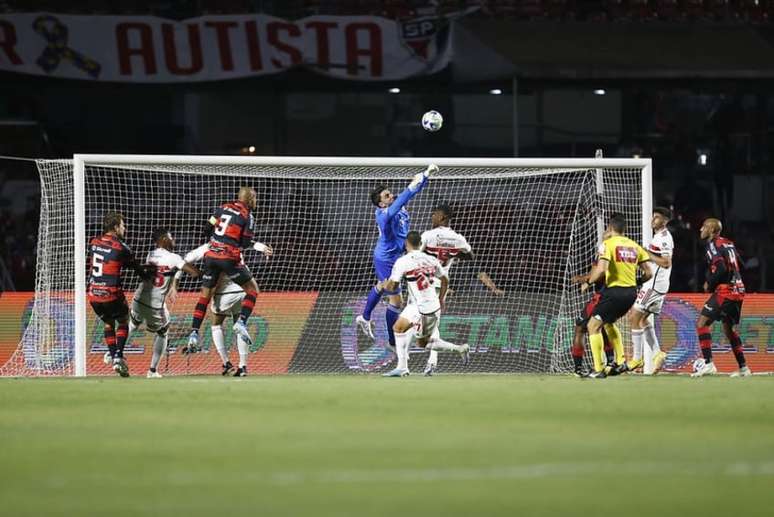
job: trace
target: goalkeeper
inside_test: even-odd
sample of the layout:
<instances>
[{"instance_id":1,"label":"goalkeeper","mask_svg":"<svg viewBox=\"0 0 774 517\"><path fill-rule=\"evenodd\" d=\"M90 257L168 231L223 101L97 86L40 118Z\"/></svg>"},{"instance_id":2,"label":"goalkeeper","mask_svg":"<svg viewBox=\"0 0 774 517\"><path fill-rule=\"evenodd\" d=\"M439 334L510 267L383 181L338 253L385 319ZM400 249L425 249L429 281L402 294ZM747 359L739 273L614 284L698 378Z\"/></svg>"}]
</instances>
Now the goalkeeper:
<instances>
[{"instance_id":1,"label":"goalkeeper","mask_svg":"<svg viewBox=\"0 0 774 517\"><path fill-rule=\"evenodd\" d=\"M370 200L376 206L375 217L380 236L374 249L374 267L378 283L389 279L394 264L403 253L405 240L410 230L410 215L404 206L426 186L429 175L438 171L438 167L431 163L424 172L417 174L405 190L396 198L385 185L379 185L370 193ZM356 320L361 330L371 339L375 339L371 319L372 312L384 294L388 295L388 305L385 317L390 345L395 348L395 340L393 326L398 319L402 309L400 286L390 290L382 290L378 284L369 292L363 314L358 316Z\"/></svg>"}]
</instances>

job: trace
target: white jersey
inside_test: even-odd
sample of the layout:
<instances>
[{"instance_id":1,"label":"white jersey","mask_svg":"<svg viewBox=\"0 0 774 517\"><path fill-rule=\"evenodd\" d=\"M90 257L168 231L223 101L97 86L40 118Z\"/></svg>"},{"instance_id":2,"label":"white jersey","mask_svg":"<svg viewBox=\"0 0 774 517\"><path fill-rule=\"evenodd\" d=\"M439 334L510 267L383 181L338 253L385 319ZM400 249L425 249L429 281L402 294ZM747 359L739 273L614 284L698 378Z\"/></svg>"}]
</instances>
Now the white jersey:
<instances>
[{"instance_id":1,"label":"white jersey","mask_svg":"<svg viewBox=\"0 0 774 517\"><path fill-rule=\"evenodd\" d=\"M224 274L221 274L214 291L215 295L238 292L243 292L243 289L239 285L235 283ZM205 254L209 249L209 243L206 243L191 251L185 256L185 262L190 263L194 263L203 259Z\"/></svg>"},{"instance_id":2,"label":"white jersey","mask_svg":"<svg viewBox=\"0 0 774 517\"><path fill-rule=\"evenodd\" d=\"M430 314L440 310L440 299L433 284L435 278L447 277L440 262L436 258L416 249L400 257L393 266L390 280L398 282L405 278L407 282L410 299L410 303L414 303L422 314Z\"/></svg>"},{"instance_id":3,"label":"white jersey","mask_svg":"<svg viewBox=\"0 0 774 517\"><path fill-rule=\"evenodd\" d=\"M647 249L654 254L663 257L672 257L674 248L673 238L670 232L665 228L654 235ZM669 291L671 268L664 268L656 265L652 265L653 277L643 285L643 289L652 289L657 292L663 294Z\"/></svg>"},{"instance_id":4,"label":"white jersey","mask_svg":"<svg viewBox=\"0 0 774 517\"><path fill-rule=\"evenodd\" d=\"M440 226L424 232L421 237L422 243L422 250L438 259L446 275L448 276L449 271L456 257L461 253L470 253L472 249L465 237L448 227Z\"/></svg>"},{"instance_id":5,"label":"white jersey","mask_svg":"<svg viewBox=\"0 0 774 517\"><path fill-rule=\"evenodd\" d=\"M154 309L163 309L165 300L170 288L176 269L181 269L185 263L182 257L163 248L156 248L148 254L146 262L156 266L156 275L151 279L143 281L140 283L134 295L134 300L141 304Z\"/></svg>"}]
</instances>

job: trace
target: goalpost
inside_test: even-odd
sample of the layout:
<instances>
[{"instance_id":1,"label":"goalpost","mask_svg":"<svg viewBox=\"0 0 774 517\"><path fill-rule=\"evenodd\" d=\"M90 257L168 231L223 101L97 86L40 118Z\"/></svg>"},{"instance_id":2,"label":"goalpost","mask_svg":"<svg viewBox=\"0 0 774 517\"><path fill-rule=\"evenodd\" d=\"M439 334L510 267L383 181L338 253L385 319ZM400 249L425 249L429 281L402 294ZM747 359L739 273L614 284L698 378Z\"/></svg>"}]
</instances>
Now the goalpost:
<instances>
[{"instance_id":1,"label":"goalpost","mask_svg":"<svg viewBox=\"0 0 774 517\"><path fill-rule=\"evenodd\" d=\"M258 193L256 239L274 246L275 256L268 260L249 250L243 255L261 290L249 327L254 340L249 363L251 373L336 373L383 371L395 357L388 346L382 306L373 313L378 338L374 343L359 335L354 321L374 280L371 256L377 233L368 193L379 183L399 193L416 173L435 162L441 170L408 206L413 230L429 230L431 207L444 201L456 212L451 226L468 238L476 258L457 262L451 269L451 294L440 328L446 340L471 344L472 364L464 369L456 356L441 356L439 370L449 372L570 372L572 325L586 299L570 279L589 270L598 242L598 220L618 211L626 215L630 237L644 244L649 243L652 202L651 163L650 159L501 159L75 155L72 160L38 160L42 195L35 297L20 344L0 371L1 375L96 375L113 373L100 362L105 349L100 324L86 303L87 241L101 232L101 217L112 209L126 215L127 243L141 261L154 246L149 235L157 226L168 226L177 242L176 251L182 255L206 241L202 228L213 209L234 197L240 185L253 186ZM203 352L187 357L176 351L185 343L200 282L185 276L173 305L168 354L161 362L162 374L216 373L221 363L211 344L208 322L202 328ZM144 330L131 335L126 353L133 375L146 371L153 336ZM139 282L133 272L125 273L123 283L128 299ZM411 370L421 369L427 354L416 348L411 355ZM497 285L497 292L487 288L481 279L485 276Z\"/></svg>"}]
</instances>

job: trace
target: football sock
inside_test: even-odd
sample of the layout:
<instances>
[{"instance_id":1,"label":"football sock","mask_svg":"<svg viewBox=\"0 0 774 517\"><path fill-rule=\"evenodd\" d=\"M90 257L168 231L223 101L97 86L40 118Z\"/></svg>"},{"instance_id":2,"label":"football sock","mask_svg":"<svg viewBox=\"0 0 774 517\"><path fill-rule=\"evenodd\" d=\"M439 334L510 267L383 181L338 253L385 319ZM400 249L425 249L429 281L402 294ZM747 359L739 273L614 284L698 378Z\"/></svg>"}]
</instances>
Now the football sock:
<instances>
[{"instance_id":1,"label":"football sock","mask_svg":"<svg viewBox=\"0 0 774 517\"><path fill-rule=\"evenodd\" d=\"M697 328L697 332L700 346L702 354L706 362L712 362L712 352L711 347L712 345L711 328L706 326Z\"/></svg>"},{"instance_id":2,"label":"football sock","mask_svg":"<svg viewBox=\"0 0 774 517\"><path fill-rule=\"evenodd\" d=\"M212 339L218 354L222 362L222 364L226 364L228 361L228 355L225 348L224 338L224 334L223 329L221 325L212 325L211 328Z\"/></svg>"},{"instance_id":3,"label":"football sock","mask_svg":"<svg viewBox=\"0 0 774 517\"><path fill-rule=\"evenodd\" d=\"M387 327L389 342L392 347L396 346L393 327L395 323L399 318L402 309L391 304L388 304L387 309L385 313L385 319Z\"/></svg>"},{"instance_id":4,"label":"football sock","mask_svg":"<svg viewBox=\"0 0 774 517\"><path fill-rule=\"evenodd\" d=\"M603 357L604 340L600 332L589 335L590 346L592 353L594 370L598 372L602 371L605 363Z\"/></svg>"},{"instance_id":5,"label":"football sock","mask_svg":"<svg viewBox=\"0 0 774 517\"><path fill-rule=\"evenodd\" d=\"M582 345L580 346L574 343L571 349L571 354L573 358L574 365L576 370L581 369L583 366L584 347Z\"/></svg>"},{"instance_id":6,"label":"football sock","mask_svg":"<svg viewBox=\"0 0 774 517\"><path fill-rule=\"evenodd\" d=\"M382 292L376 289L376 287L372 287L368 294L365 308L363 312L363 316L365 319L370 321L372 312L378 304L382 297Z\"/></svg>"},{"instance_id":7,"label":"football sock","mask_svg":"<svg viewBox=\"0 0 774 517\"><path fill-rule=\"evenodd\" d=\"M428 356L427 364L430 365L436 366L438 363L438 352L435 348L430 348L429 358Z\"/></svg>"},{"instance_id":8,"label":"football sock","mask_svg":"<svg viewBox=\"0 0 774 517\"><path fill-rule=\"evenodd\" d=\"M253 290L247 291L242 302L239 319L245 324L246 324L253 311L257 296L257 292Z\"/></svg>"},{"instance_id":9,"label":"football sock","mask_svg":"<svg viewBox=\"0 0 774 517\"><path fill-rule=\"evenodd\" d=\"M661 351L660 346L658 339L656 335L654 326L650 324L643 329L643 336L645 341L649 346L654 355Z\"/></svg>"},{"instance_id":10,"label":"football sock","mask_svg":"<svg viewBox=\"0 0 774 517\"><path fill-rule=\"evenodd\" d=\"M116 355L119 357L123 357L123 353L125 346L127 338L128 332L128 323L119 323L118 327L116 331Z\"/></svg>"},{"instance_id":11,"label":"football sock","mask_svg":"<svg viewBox=\"0 0 774 517\"><path fill-rule=\"evenodd\" d=\"M239 355L239 367L246 367L247 363L247 359L249 350L247 342L239 336L237 336L237 344Z\"/></svg>"},{"instance_id":12,"label":"football sock","mask_svg":"<svg viewBox=\"0 0 774 517\"><path fill-rule=\"evenodd\" d=\"M614 361L614 351L604 327L602 327L600 331L602 335L603 339L604 347L603 346L605 356L608 364L612 364Z\"/></svg>"},{"instance_id":13,"label":"football sock","mask_svg":"<svg viewBox=\"0 0 774 517\"><path fill-rule=\"evenodd\" d=\"M115 331L112 326L104 325L104 336L105 342L108 348L111 358L116 358L116 338Z\"/></svg>"},{"instance_id":14,"label":"football sock","mask_svg":"<svg viewBox=\"0 0 774 517\"><path fill-rule=\"evenodd\" d=\"M167 338L166 334L162 336L158 335L155 336L153 344L153 349L150 370L154 372L156 371L162 355L166 348L167 344Z\"/></svg>"},{"instance_id":15,"label":"football sock","mask_svg":"<svg viewBox=\"0 0 774 517\"><path fill-rule=\"evenodd\" d=\"M743 351L743 346L740 337L736 332L732 332L730 339L730 341L734 355L740 368L746 367L746 362L745 357Z\"/></svg>"},{"instance_id":16,"label":"football sock","mask_svg":"<svg viewBox=\"0 0 774 517\"><path fill-rule=\"evenodd\" d=\"M459 352L462 350L462 346L454 344L450 342L443 340L439 338L435 338L430 341L427 345L432 351L438 351L436 350L447 351ZM436 357L436 364L437 362L437 355Z\"/></svg>"},{"instance_id":17,"label":"football sock","mask_svg":"<svg viewBox=\"0 0 774 517\"><path fill-rule=\"evenodd\" d=\"M201 326L204 317L206 313L206 310L210 300L205 297L200 297L196 304L195 309L193 314L192 327L193 330L199 330Z\"/></svg>"},{"instance_id":18,"label":"football sock","mask_svg":"<svg viewBox=\"0 0 774 517\"><path fill-rule=\"evenodd\" d=\"M620 332L615 324L605 324L605 331L609 340L613 347L615 355L615 362L621 366L625 361L624 348Z\"/></svg>"},{"instance_id":19,"label":"football sock","mask_svg":"<svg viewBox=\"0 0 774 517\"><path fill-rule=\"evenodd\" d=\"M635 361L642 360L643 356L643 329L632 329L631 332L633 359Z\"/></svg>"},{"instance_id":20,"label":"football sock","mask_svg":"<svg viewBox=\"0 0 774 517\"><path fill-rule=\"evenodd\" d=\"M406 333L394 333L395 340L396 346L395 346L397 358L397 369L408 369L408 343L411 337Z\"/></svg>"}]
</instances>

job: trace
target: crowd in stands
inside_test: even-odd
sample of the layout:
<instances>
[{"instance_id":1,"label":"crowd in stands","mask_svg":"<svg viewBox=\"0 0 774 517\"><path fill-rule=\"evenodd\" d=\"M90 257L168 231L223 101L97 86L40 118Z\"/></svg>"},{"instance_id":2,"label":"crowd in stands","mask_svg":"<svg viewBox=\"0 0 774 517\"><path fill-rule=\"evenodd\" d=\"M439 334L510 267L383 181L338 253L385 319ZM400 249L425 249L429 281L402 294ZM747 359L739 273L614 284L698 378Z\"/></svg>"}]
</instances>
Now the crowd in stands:
<instances>
[{"instance_id":1,"label":"crowd in stands","mask_svg":"<svg viewBox=\"0 0 774 517\"><path fill-rule=\"evenodd\" d=\"M774 0L189 0L154 0L147 2L132 0L115 3L93 0L65 3L56 0L40 1L25 0L15 1L0 0L0 12L36 12L43 11L84 14L149 14L176 19L180 19L208 14L251 13L260 12L291 19L320 14L327 15L377 15L399 19L451 13L476 8L476 16L521 20L594 21L655 21L674 22L689 21L761 23L768 22L774 12Z\"/></svg>"}]
</instances>

